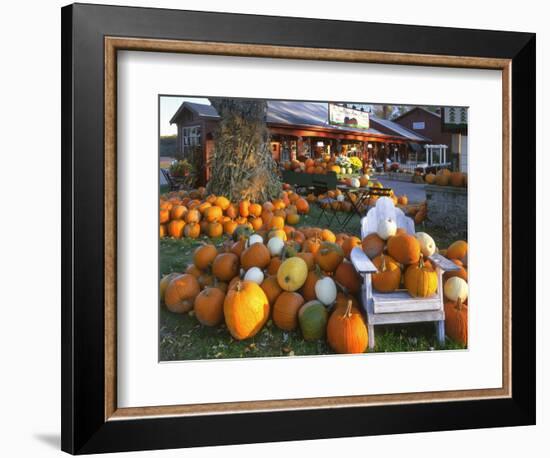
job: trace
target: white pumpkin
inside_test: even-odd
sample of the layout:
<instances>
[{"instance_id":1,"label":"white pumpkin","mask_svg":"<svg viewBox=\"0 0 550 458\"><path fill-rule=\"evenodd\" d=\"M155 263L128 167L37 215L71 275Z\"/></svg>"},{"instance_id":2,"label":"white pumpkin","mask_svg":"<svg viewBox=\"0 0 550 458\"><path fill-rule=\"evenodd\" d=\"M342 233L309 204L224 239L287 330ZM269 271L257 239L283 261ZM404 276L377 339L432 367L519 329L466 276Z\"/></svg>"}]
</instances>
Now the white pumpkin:
<instances>
[{"instance_id":1,"label":"white pumpkin","mask_svg":"<svg viewBox=\"0 0 550 458\"><path fill-rule=\"evenodd\" d=\"M450 278L445 282L444 289L444 293L447 298L453 302L457 302L459 299L462 303L467 299L468 295L468 285L466 281L459 277L455 276Z\"/></svg>"},{"instance_id":2,"label":"white pumpkin","mask_svg":"<svg viewBox=\"0 0 550 458\"><path fill-rule=\"evenodd\" d=\"M279 256L281 255L285 245L283 240L277 236L273 236L269 241L268 240L267 247L272 256Z\"/></svg>"},{"instance_id":3,"label":"white pumpkin","mask_svg":"<svg viewBox=\"0 0 550 458\"><path fill-rule=\"evenodd\" d=\"M324 277L316 282L315 287L315 293L318 300L326 306L330 306L336 299L337 294L337 290L335 282L329 277Z\"/></svg>"},{"instance_id":4,"label":"white pumpkin","mask_svg":"<svg viewBox=\"0 0 550 458\"><path fill-rule=\"evenodd\" d=\"M264 275L261 269L257 267L252 267L245 273L244 277L244 281L245 280L251 281L258 284L259 285L263 282L264 278Z\"/></svg>"},{"instance_id":5,"label":"white pumpkin","mask_svg":"<svg viewBox=\"0 0 550 458\"><path fill-rule=\"evenodd\" d=\"M357 188L360 187L360 182L358 178L354 178L350 180L350 183L351 187Z\"/></svg>"},{"instance_id":6,"label":"white pumpkin","mask_svg":"<svg viewBox=\"0 0 550 458\"><path fill-rule=\"evenodd\" d=\"M341 202L345 201L345 195L341 194L336 197L338 198L336 198L338 202Z\"/></svg>"},{"instance_id":7,"label":"white pumpkin","mask_svg":"<svg viewBox=\"0 0 550 458\"><path fill-rule=\"evenodd\" d=\"M386 240L390 237L395 235L397 230L397 226L395 221L390 218L386 218L386 219L379 221L377 227L377 234L381 239Z\"/></svg>"},{"instance_id":8,"label":"white pumpkin","mask_svg":"<svg viewBox=\"0 0 550 458\"><path fill-rule=\"evenodd\" d=\"M347 169L347 174L351 174L353 173L353 169L350 167L348 168Z\"/></svg>"},{"instance_id":9,"label":"white pumpkin","mask_svg":"<svg viewBox=\"0 0 550 458\"><path fill-rule=\"evenodd\" d=\"M248 246L250 246L256 243L263 243L263 237L258 234L254 234L250 236L248 240Z\"/></svg>"},{"instance_id":10,"label":"white pumpkin","mask_svg":"<svg viewBox=\"0 0 550 458\"><path fill-rule=\"evenodd\" d=\"M418 241L420 245L422 254L426 257L428 257L432 255L436 252L437 248L435 242L432 237L428 234L424 232L415 232L415 237Z\"/></svg>"}]
</instances>

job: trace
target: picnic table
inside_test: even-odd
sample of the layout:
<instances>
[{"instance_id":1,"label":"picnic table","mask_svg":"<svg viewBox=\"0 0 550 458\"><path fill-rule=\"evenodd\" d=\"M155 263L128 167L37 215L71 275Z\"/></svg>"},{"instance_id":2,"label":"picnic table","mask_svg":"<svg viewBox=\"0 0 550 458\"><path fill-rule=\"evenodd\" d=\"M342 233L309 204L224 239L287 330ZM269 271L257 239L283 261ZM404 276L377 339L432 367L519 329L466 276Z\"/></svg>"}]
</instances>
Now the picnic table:
<instances>
[{"instance_id":1,"label":"picnic table","mask_svg":"<svg viewBox=\"0 0 550 458\"><path fill-rule=\"evenodd\" d=\"M367 203L367 207L364 213L368 212L370 204L370 198L374 196L390 196L392 190L389 188L372 187L354 187L346 185L338 185L337 189L341 190L350 202L353 210L346 214L344 220L340 223L343 231L347 225L355 214L361 218L364 216L362 211L365 200Z\"/></svg>"}]
</instances>

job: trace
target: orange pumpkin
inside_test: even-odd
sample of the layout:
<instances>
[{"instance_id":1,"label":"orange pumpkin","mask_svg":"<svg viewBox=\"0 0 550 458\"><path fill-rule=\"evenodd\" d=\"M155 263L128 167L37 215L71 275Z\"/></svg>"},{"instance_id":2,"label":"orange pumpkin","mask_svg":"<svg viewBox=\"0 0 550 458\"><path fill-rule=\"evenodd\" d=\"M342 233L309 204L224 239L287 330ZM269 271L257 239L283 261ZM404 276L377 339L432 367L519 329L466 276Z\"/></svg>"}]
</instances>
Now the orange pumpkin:
<instances>
[{"instance_id":1,"label":"orange pumpkin","mask_svg":"<svg viewBox=\"0 0 550 458\"><path fill-rule=\"evenodd\" d=\"M302 244L305 240L305 235L300 230L296 229L294 230L293 230L289 236L290 239L295 242L299 244Z\"/></svg>"},{"instance_id":2,"label":"orange pumpkin","mask_svg":"<svg viewBox=\"0 0 550 458\"><path fill-rule=\"evenodd\" d=\"M163 201L161 201L160 205L160 209L161 211L166 210L168 211L168 215L173 205L169 202Z\"/></svg>"},{"instance_id":3,"label":"orange pumpkin","mask_svg":"<svg viewBox=\"0 0 550 458\"><path fill-rule=\"evenodd\" d=\"M429 184L434 184L435 182L435 178L436 178L435 174L431 173L427 173L425 177L425 182Z\"/></svg>"},{"instance_id":4,"label":"orange pumpkin","mask_svg":"<svg viewBox=\"0 0 550 458\"><path fill-rule=\"evenodd\" d=\"M445 174L439 174L435 176L435 184L441 186L447 186L449 183L449 179L450 179L449 175Z\"/></svg>"},{"instance_id":5,"label":"orange pumpkin","mask_svg":"<svg viewBox=\"0 0 550 458\"><path fill-rule=\"evenodd\" d=\"M273 321L280 329L288 331L294 330L298 325L298 311L304 302L304 298L299 293L284 291L276 299L273 309Z\"/></svg>"},{"instance_id":6,"label":"orange pumpkin","mask_svg":"<svg viewBox=\"0 0 550 458\"><path fill-rule=\"evenodd\" d=\"M170 214L170 218L173 219L182 219L187 211L188 211L186 207L182 205L176 205L171 209Z\"/></svg>"},{"instance_id":7,"label":"orange pumpkin","mask_svg":"<svg viewBox=\"0 0 550 458\"><path fill-rule=\"evenodd\" d=\"M246 270L252 267L258 267L262 269L268 266L270 261L271 257L270 253L268 249L264 244L260 243L254 243L254 244L245 249L240 256L241 266Z\"/></svg>"},{"instance_id":8,"label":"orange pumpkin","mask_svg":"<svg viewBox=\"0 0 550 458\"><path fill-rule=\"evenodd\" d=\"M285 202L281 199L275 199L272 201L274 210L278 210L283 209L286 207Z\"/></svg>"},{"instance_id":9,"label":"orange pumpkin","mask_svg":"<svg viewBox=\"0 0 550 458\"><path fill-rule=\"evenodd\" d=\"M351 236L344 239L342 245L341 245L344 252L345 257L349 259L350 258L350 254L353 248L361 246L362 244L361 240L357 237L355 236Z\"/></svg>"},{"instance_id":10,"label":"orange pumpkin","mask_svg":"<svg viewBox=\"0 0 550 458\"><path fill-rule=\"evenodd\" d=\"M268 225L269 229L283 229L285 225L285 218L281 216L273 216L270 220L269 224Z\"/></svg>"},{"instance_id":11,"label":"orange pumpkin","mask_svg":"<svg viewBox=\"0 0 550 458\"><path fill-rule=\"evenodd\" d=\"M368 346L368 335L367 328L359 310L352 306L352 302L350 299L346 307L337 307L330 316L327 326L327 340L331 348L338 353L346 354L347 353L362 353L366 351Z\"/></svg>"},{"instance_id":12,"label":"orange pumpkin","mask_svg":"<svg viewBox=\"0 0 550 458\"><path fill-rule=\"evenodd\" d=\"M223 216L223 212L221 208L215 205L210 207L205 210L204 215L205 220L211 223L214 222L218 221Z\"/></svg>"},{"instance_id":13,"label":"orange pumpkin","mask_svg":"<svg viewBox=\"0 0 550 458\"><path fill-rule=\"evenodd\" d=\"M243 200L239 202L239 213L241 217L247 218L249 215L249 208L250 204L249 200Z\"/></svg>"},{"instance_id":14,"label":"orange pumpkin","mask_svg":"<svg viewBox=\"0 0 550 458\"><path fill-rule=\"evenodd\" d=\"M229 218L234 219L239 215L239 213L238 209L234 204L230 204L228 208L225 211L226 214Z\"/></svg>"},{"instance_id":15,"label":"orange pumpkin","mask_svg":"<svg viewBox=\"0 0 550 458\"><path fill-rule=\"evenodd\" d=\"M389 238L387 242L388 254L394 258L399 263L407 265L416 263L420 260L421 250L420 245L417 239L412 235L401 233Z\"/></svg>"},{"instance_id":16,"label":"orange pumpkin","mask_svg":"<svg viewBox=\"0 0 550 458\"><path fill-rule=\"evenodd\" d=\"M456 187L462 187L464 183L464 177L463 173L459 172L452 172L449 178L450 185Z\"/></svg>"},{"instance_id":17,"label":"orange pumpkin","mask_svg":"<svg viewBox=\"0 0 550 458\"><path fill-rule=\"evenodd\" d=\"M235 221L231 220L230 220L223 223L223 229L224 233L231 236L234 232L238 225Z\"/></svg>"},{"instance_id":18,"label":"orange pumpkin","mask_svg":"<svg viewBox=\"0 0 550 458\"><path fill-rule=\"evenodd\" d=\"M359 275L352 264L348 262L343 262L338 265L335 271L334 278L337 283L345 288L349 293L354 294L358 293L360 289L361 285L361 279Z\"/></svg>"},{"instance_id":19,"label":"orange pumpkin","mask_svg":"<svg viewBox=\"0 0 550 458\"><path fill-rule=\"evenodd\" d=\"M161 209L160 211L160 215L159 220L161 225L170 221L170 211L165 209Z\"/></svg>"},{"instance_id":20,"label":"orange pumpkin","mask_svg":"<svg viewBox=\"0 0 550 458\"><path fill-rule=\"evenodd\" d=\"M329 242L322 242L320 247L315 256L315 261L323 271L330 272L334 272L343 260L344 258L344 253L341 247L335 243Z\"/></svg>"},{"instance_id":21,"label":"orange pumpkin","mask_svg":"<svg viewBox=\"0 0 550 458\"><path fill-rule=\"evenodd\" d=\"M282 262L281 258L279 256L276 256L272 257L267 267L267 271L269 275L276 275L279 268Z\"/></svg>"},{"instance_id":22,"label":"orange pumpkin","mask_svg":"<svg viewBox=\"0 0 550 458\"><path fill-rule=\"evenodd\" d=\"M321 244L321 240L318 238L308 238L308 239L304 241L302 249L305 252L309 252L315 255L318 251L320 248Z\"/></svg>"},{"instance_id":23,"label":"orange pumpkin","mask_svg":"<svg viewBox=\"0 0 550 458\"><path fill-rule=\"evenodd\" d=\"M445 312L445 332L450 338L466 346L468 342L468 306L464 304L459 300L455 303L450 301L445 302L444 308Z\"/></svg>"},{"instance_id":24,"label":"orange pumpkin","mask_svg":"<svg viewBox=\"0 0 550 458\"><path fill-rule=\"evenodd\" d=\"M204 201L197 206L198 211L203 215L205 214L206 210L212 206L212 205L210 202L206 201Z\"/></svg>"},{"instance_id":25,"label":"orange pumpkin","mask_svg":"<svg viewBox=\"0 0 550 458\"><path fill-rule=\"evenodd\" d=\"M220 289L216 287L208 287L198 294L195 300L194 306L194 310L197 318L200 323L206 326L216 326L223 321L223 307L225 296L224 292Z\"/></svg>"},{"instance_id":26,"label":"orange pumpkin","mask_svg":"<svg viewBox=\"0 0 550 458\"><path fill-rule=\"evenodd\" d=\"M270 305L273 305L278 297L283 291L278 282L276 275L270 275L262 282L260 286L266 295L268 299Z\"/></svg>"},{"instance_id":27,"label":"orange pumpkin","mask_svg":"<svg viewBox=\"0 0 550 458\"><path fill-rule=\"evenodd\" d=\"M159 229L159 237L162 238L166 237L167 233L167 229L166 224L160 224Z\"/></svg>"},{"instance_id":28,"label":"orange pumpkin","mask_svg":"<svg viewBox=\"0 0 550 458\"><path fill-rule=\"evenodd\" d=\"M468 246L467 242L462 240L458 240L460 241L456 241L449 246L447 250L446 255L449 259L457 259L461 261L463 265L467 266L467 262Z\"/></svg>"},{"instance_id":29,"label":"orange pumpkin","mask_svg":"<svg viewBox=\"0 0 550 458\"><path fill-rule=\"evenodd\" d=\"M315 285L322 277L320 270L317 268L308 272L305 282L300 291L306 302L307 301L311 301L316 299Z\"/></svg>"},{"instance_id":30,"label":"orange pumpkin","mask_svg":"<svg viewBox=\"0 0 550 458\"><path fill-rule=\"evenodd\" d=\"M263 211L266 211L273 212L274 208L275 210L273 203L269 201L267 201L262 205Z\"/></svg>"},{"instance_id":31,"label":"orange pumpkin","mask_svg":"<svg viewBox=\"0 0 550 458\"><path fill-rule=\"evenodd\" d=\"M209 237L213 238L220 237L223 235L223 231L224 231L223 225L218 222L213 222L208 224L207 233Z\"/></svg>"},{"instance_id":32,"label":"orange pumpkin","mask_svg":"<svg viewBox=\"0 0 550 458\"><path fill-rule=\"evenodd\" d=\"M263 221L261 217L255 217L250 220L250 224L251 224L253 229L256 231L260 230L263 225Z\"/></svg>"},{"instance_id":33,"label":"orange pumpkin","mask_svg":"<svg viewBox=\"0 0 550 458\"><path fill-rule=\"evenodd\" d=\"M299 214L305 214L309 213L310 208L307 200L303 198L299 198L295 203L296 208Z\"/></svg>"},{"instance_id":34,"label":"orange pumpkin","mask_svg":"<svg viewBox=\"0 0 550 458\"><path fill-rule=\"evenodd\" d=\"M184 229L186 226L185 222L182 220L172 220L168 225L168 234L172 237L179 239L180 238L184 235Z\"/></svg>"},{"instance_id":35,"label":"orange pumpkin","mask_svg":"<svg viewBox=\"0 0 550 458\"><path fill-rule=\"evenodd\" d=\"M315 257L312 253L308 252L300 252L295 255L301 258L305 261L309 271L313 270L315 266Z\"/></svg>"},{"instance_id":36,"label":"orange pumpkin","mask_svg":"<svg viewBox=\"0 0 550 458\"><path fill-rule=\"evenodd\" d=\"M288 224L294 225L298 224L300 220L300 216L297 214L292 213L287 215L287 220Z\"/></svg>"},{"instance_id":37,"label":"orange pumpkin","mask_svg":"<svg viewBox=\"0 0 550 458\"><path fill-rule=\"evenodd\" d=\"M336 242L336 237L334 233L331 230L327 229L322 229L321 232L320 237L322 241L324 241L334 243Z\"/></svg>"},{"instance_id":38,"label":"orange pumpkin","mask_svg":"<svg viewBox=\"0 0 550 458\"><path fill-rule=\"evenodd\" d=\"M173 272L164 276L160 281L159 288L160 301L164 303L164 298L167 287L172 280L182 274Z\"/></svg>"},{"instance_id":39,"label":"orange pumpkin","mask_svg":"<svg viewBox=\"0 0 550 458\"><path fill-rule=\"evenodd\" d=\"M417 265L410 265L405 272L404 283L405 287L412 296L417 297L427 297L435 294L438 284L437 274L433 268L428 267L424 264L422 256Z\"/></svg>"},{"instance_id":40,"label":"orange pumpkin","mask_svg":"<svg viewBox=\"0 0 550 458\"><path fill-rule=\"evenodd\" d=\"M231 252L235 254L240 258L240 256L246 246L246 240L244 239L240 239L232 244L230 249L230 253Z\"/></svg>"},{"instance_id":41,"label":"orange pumpkin","mask_svg":"<svg viewBox=\"0 0 550 458\"><path fill-rule=\"evenodd\" d=\"M200 284L195 276L188 274L183 274L173 279L167 286L164 297L167 309L175 313L183 313L187 312L193 308L194 301L200 290Z\"/></svg>"},{"instance_id":42,"label":"orange pumpkin","mask_svg":"<svg viewBox=\"0 0 550 458\"><path fill-rule=\"evenodd\" d=\"M266 295L260 286L253 282L249 281L238 281L234 289L230 289L227 294L224 301L224 316L227 327L232 336L237 340L247 339L257 334L266 322L269 316L270 310L270 306Z\"/></svg>"},{"instance_id":43,"label":"orange pumpkin","mask_svg":"<svg viewBox=\"0 0 550 458\"><path fill-rule=\"evenodd\" d=\"M371 259L373 259L380 255L383 251L385 246L385 241L381 238L374 232L369 234L363 239L362 243L362 247L365 254Z\"/></svg>"},{"instance_id":44,"label":"orange pumpkin","mask_svg":"<svg viewBox=\"0 0 550 458\"><path fill-rule=\"evenodd\" d=\"M222 281L229 281L239 274L239 259L237 255L233 253L222 253L217 255L213 262L212 267L212 272L216 278Z\"/></svg>"},{"instance_id":45,"label":"orange pumpkin","mask_svg":"<svg viewBox=\"0 0 550 458\"><path fill-rule=\"evenodd\" d=\"M191 209L185 214L184 219L187 224L193 223L197 223L199 222L201 218L200 213L197 209Z\"/></svg>"},{"instance_id":46,"label":"orange pumpkin","mask_svg":"<svg viewBox=\"0 0 550 458\"><path fill-rule=\"evenodd\" d=\"M210 266L214 260L218 253L217 249L214 245L210 244L203 244L195 249L193 256L193 262L196 267L201 270L204 270Z\"/></svg>"},{"instance_id":47,"label":"orange pumpkin","mask_svg":"<svg viewBox=\"0 0 550 458\"><path fill-rule=\"evenodd\" d=\"M372 282L373 288L377 291L385 293L392 292L396 290L399 287L401 279L401 269L394 259L386 255L382 254L374 259L373 263L379 272L372 274Z\"/></svg>"},{"instance_id":48,"label":"orange pumpkin","mask_svg":"<svg viewBox=\"0 0 550 458\"><path fill-rule=\"evenodd\" d=\"M258 217L261 215L262 211L262 206L256 203L251 203L249 206L249 213L251 216Z\"/></svg>"},{"instance_id":49,"label":"orange pumpkin","mask_svg":"<svg viewBox=\"0 0 550 458\"><path fill-rule=\"evenodd\" d=\"M219 196L215 199L214 203L215 205L225 211L231 206L230 202L226 197L222 196Z\"/></svg>"}]
</instances>

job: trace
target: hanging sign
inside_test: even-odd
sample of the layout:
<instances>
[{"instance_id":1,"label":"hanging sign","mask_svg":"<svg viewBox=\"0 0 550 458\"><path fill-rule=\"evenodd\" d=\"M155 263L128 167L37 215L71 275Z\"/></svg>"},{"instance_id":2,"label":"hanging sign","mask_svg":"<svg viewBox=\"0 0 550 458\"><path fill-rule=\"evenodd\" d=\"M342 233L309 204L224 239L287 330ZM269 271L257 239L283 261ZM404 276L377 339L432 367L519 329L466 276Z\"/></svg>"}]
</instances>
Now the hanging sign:
<instances>
[{"instance_id":1,"label":"hanging sign","mask_svg":"<svg viewBox=\"0 0 550 458\"><path fill-rule=\"evenodd\" d=\"M329 110L329 124L344 127L363 129L369 129L369 113L335 104L330 103L328 104Z\"/></svg>"}]
</instances>

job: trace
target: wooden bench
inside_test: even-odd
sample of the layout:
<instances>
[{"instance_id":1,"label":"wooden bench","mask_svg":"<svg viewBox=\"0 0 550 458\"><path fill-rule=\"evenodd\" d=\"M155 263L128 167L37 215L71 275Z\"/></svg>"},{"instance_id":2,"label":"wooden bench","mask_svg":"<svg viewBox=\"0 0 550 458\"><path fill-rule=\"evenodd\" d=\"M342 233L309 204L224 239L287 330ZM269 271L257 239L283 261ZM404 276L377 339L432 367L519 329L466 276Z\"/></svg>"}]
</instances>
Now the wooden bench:
<instances>
[{"instance_id":1,"label":"wooden bench","mask_svg":"<svg viewBox=\"0 0 550 458\"><path fill-rule=\"evenodd\" d=\"M443 272L459 270L458 266L441 255L436 253L428 258L434 266L438 277L438 286L435 294L426 298L414 298L405 290L398 290L392 293L381 293L374 290L372 286L372 274L377 272L377 268L360 247L355 247L352 251L350 257L355 269L364 279L361 294L363 306L366 312L369 338L369 348L373 349L375 345L375 332L374 327L378 325L392 325L425 322L435 322L437 340L441 346L445 342L445 321L443 287ZM406 217L402 211L394 207L391 199L382 197L378 200L376 207L370 210L367 215L362 221L362 238L374 231L372 229L380 218L394 217L398 227L403 227L409 234L414 234L414 221L410 218Z\"/></svg>"}]
</instances>

